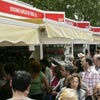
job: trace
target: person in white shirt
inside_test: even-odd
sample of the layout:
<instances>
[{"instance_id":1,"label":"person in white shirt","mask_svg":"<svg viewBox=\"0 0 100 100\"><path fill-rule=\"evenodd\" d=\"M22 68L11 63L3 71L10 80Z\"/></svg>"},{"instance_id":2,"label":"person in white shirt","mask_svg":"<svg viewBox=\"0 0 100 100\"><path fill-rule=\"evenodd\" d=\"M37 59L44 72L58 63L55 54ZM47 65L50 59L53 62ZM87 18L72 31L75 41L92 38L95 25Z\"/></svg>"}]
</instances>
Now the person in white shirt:
<instances>
[{"instance_id":1,"label":"person in white shirt","mask_svg":"<svg viewBox=\"0 0 100 100\"><path fill-rule=\"evenodd\" d=\"M100 82L100 78L99 74L93 67L93 60L92 62L91 58L86 58L88 57L84 58L83 58L81 62L84 70L82 78L82 81L86 86L88 88L86 100L93 100L92 96L93 98L93 88L95 85L95 84Z\"/></svg>"}]
</instances>

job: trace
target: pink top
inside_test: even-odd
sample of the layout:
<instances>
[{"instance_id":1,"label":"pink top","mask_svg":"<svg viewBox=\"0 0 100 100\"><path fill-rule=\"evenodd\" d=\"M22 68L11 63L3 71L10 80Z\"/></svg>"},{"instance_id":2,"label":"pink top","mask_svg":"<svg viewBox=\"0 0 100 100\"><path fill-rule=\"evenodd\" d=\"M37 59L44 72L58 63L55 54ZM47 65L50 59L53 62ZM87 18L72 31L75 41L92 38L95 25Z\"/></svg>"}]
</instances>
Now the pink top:
<instances>
[{"instance_id":1,"label":"pink top","mask_svg":"<svg viewBox=\"0 0 100 100\"><path fill-rule=\"evenodd\" d=\"M51 81L51 86L54 87L58 84L59 80L58 80L57 76L54 76Z\"/></svg>"}]
</instances>

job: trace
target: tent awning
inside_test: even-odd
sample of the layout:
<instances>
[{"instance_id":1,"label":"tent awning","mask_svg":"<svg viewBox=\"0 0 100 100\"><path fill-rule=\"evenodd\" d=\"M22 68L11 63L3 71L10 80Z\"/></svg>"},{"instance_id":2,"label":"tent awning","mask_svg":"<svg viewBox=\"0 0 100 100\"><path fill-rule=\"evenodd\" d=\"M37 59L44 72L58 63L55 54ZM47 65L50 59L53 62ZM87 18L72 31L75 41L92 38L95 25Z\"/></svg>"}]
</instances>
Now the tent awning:
<instances>
[{"instance_id":1,"label":"tent awning","mask_svg":"<svg viewBox=\"0 0 100 100\"><path fill-rule=\"evenodd\" d=\"M73 27L60 22L51 21L51 20L46 19L44 20L47 33L48 37L50 38L57 37L66 38L74 40L78 40L76 39L80 40L93 41L93 37L92 32L90 32L87 30Z\"/></svg>"},{"instance_id":2,"label":"tent awning","mask_svg":"<svg viewBox=\"0 0 100 100\"><path fill-rule=\"evenodd\" d=\"M32 44L38 44L39 42L38 29L39 25L25 22L14 20L6 18L4 18L0 17L0 42L2 42L6 41L12 43L16 43L17 45L17 43Z\"/></svg>"},{"instance_id":3,"label":"tent awning","mask_svg":"<svg viewBox=\"0 0 100 100\"><path fill-rule=\"evenodd\" d=\"M93 34L93 41L95 42L99 42L100 44L100 35Z\"/></svg>"}]
</instances>

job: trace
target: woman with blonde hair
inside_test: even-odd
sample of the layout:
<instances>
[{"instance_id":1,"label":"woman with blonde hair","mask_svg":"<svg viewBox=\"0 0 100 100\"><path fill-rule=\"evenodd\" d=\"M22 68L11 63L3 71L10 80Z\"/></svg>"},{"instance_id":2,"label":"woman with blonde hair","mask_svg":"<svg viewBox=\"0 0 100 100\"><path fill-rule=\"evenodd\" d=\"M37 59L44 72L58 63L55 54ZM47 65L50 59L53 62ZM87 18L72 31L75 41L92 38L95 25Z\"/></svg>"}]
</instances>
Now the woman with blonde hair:
<instances>
[{"instance_id":1,"label":"woman with blonde hair","mask_svg":"<svg viewBox=\"0 0 100 100\"><path fill-rule=\"evenodd\" d=\"M76 93L77 92L73 89L65 88L60 95L58 99L59 100L78 100Z\"/></svg>"}]
</instances>

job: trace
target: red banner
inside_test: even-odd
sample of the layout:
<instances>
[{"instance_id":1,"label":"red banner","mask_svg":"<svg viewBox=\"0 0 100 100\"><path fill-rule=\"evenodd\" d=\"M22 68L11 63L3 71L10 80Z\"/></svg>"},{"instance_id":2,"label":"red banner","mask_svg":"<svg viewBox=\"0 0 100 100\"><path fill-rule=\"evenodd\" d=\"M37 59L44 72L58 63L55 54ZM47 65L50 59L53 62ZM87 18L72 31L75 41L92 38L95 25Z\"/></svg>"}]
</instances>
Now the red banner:
<instances>
[{"instance_id":1,"label":"red banner","mask_svg":"<svg viewBox=\"0 0 100 100\"><path fill-rule=\"evenodd\" d=\"M90 27L90 31L96 32L100 32L100 27Z\"/></svg>"},{"instance_id":2,"label":"red banner","mask_svg":"<svg viewBox=\"0 0 100 100\"><path fill-rule=\"evenodd\" d=\"M17 4L12 3L5 1L0 0L0 12L4 13L18 16L22 17L31 18L44 18L44 13L37 10L33 8L32 9L30 8L21 6Z\"/></svg>"},{"instance_id":3,"label":"red banner","mask_svg":"<svg viewBox=\"0 0 100 100\"><path fill-rule=\"evenodd\" d=\"M46 18L57 21L62 22L64 22L65 17L65 13L63 12L52 12L54 11L50 12L52 11L49 11L45 12L45 18Z\"/></svg>"},{"instance_id":4,"label":"red banner","mask_svg":"<svg viewBox=\"0 0 100 100\"><path fill-rule=\"evenodd\" d=\"M65 21L65 23L73 26L77 26L77 22L66 18Z\"/></svg>"},{"instance_id":5,"label":"red banner","mask_svg":"<svg viewBox=\"0 0 100 100\"><path fill-rule=\"evenodd\" d=\"M86 21L77 21L71 20L67 18L65 19L65 23L70 25L75 26L81 28L89 28L90 24L90 22Z\"/></svg>"},{"instance_id":6,"label":"red banner","mask_svg":"<svg viewBox=\"0 0 100 100\"><path fill-rule=\"evenodd\" d=\"M90 24L90 22L88 22L82 21L84 22L79 22L77 23L77 27L84 28L89 28Z\"/></svg>"}]
</instances>

